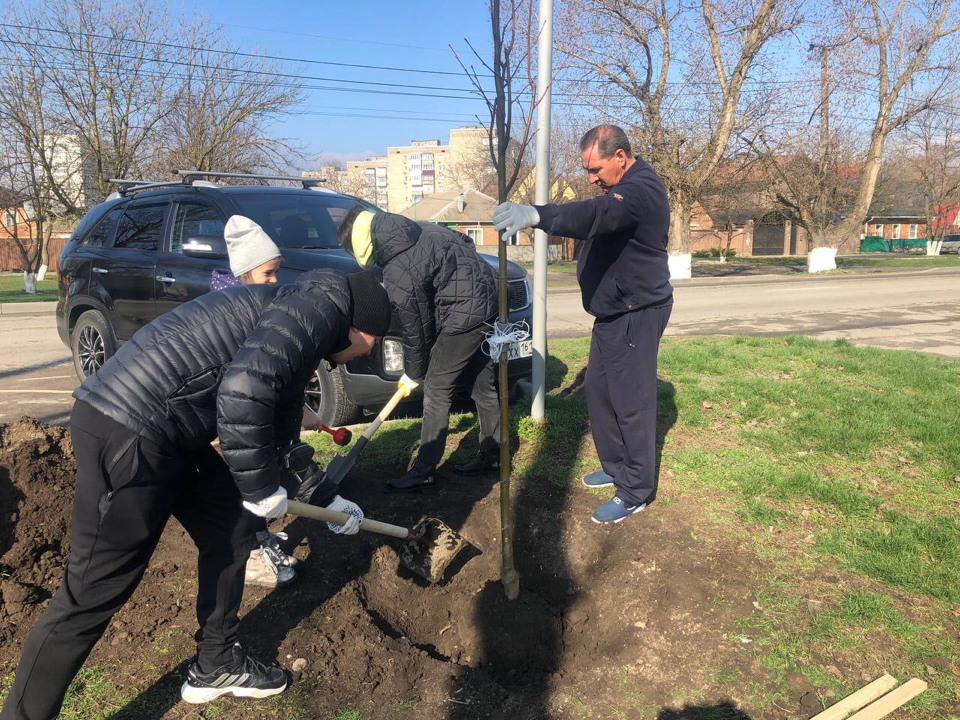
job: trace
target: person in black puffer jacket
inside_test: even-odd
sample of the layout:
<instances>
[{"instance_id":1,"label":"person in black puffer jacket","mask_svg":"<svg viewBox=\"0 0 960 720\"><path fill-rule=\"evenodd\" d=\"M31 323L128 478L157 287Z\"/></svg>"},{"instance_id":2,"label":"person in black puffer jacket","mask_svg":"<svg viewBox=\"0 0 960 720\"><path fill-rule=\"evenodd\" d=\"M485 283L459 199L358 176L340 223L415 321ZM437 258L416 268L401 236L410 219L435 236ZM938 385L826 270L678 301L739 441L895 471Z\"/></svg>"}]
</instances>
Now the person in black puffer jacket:
<instances>
[{"instance_id":1,"label":"person in black puffer jacket","mask_svg":"<svg viewBox=\"0 0 960 720\"><path fill-rule=\"evenodd\" d=\"M388 491L419 491L436 486L434 471L443 456L448 431L450 406L458 386L468 387L477 406L480 426L480 450L474 459L454 469L463 474L477 474L499 468L499 407L492 363L482 349L488 327L495 319L498 310L497 279L491 266L478 256L468 237L433 223L417 223L394 213L373 213L357 206L348 213L340 228L340 243L365 268L377 263L383 270L383 281L403 331L405 373L399 384L409 390L424 383L423 416L419 454L408 473L386 483Z\"/></svg>"},{"instance_id":2,"label":"person in black puffer jacket","mask_svg":"<svg viewBox=\"0 0 960 720\"><path fill-rule=\"evenodd\" d=\"M266 697L283 691L287 680L280 668L264 666L245 653L236 641L245 564L254 542L255 516L273 518L286 512L287 490L299 484L279 462L291 442L298 439L304 389L322 358L341 363L368 353L389 327L392 312L385 291L370 272L346 276L329 269L303 274L294 285L243 285L203 296L182 305L145 326L76 391L71 426L77 469L70 554L63 583L27 637L15 679L0 719L49 719L57 714L66 689L113 616L136 589L170 515L176 516L198 546L198 649L180 693L187 702L205 702L226 694L242 697ZM362 511L320 483L308 500L354 515L346 524L329 526L334 532L356 533ZM210 444L219 435L222 459Z\"/></svg>"}]
</instances>

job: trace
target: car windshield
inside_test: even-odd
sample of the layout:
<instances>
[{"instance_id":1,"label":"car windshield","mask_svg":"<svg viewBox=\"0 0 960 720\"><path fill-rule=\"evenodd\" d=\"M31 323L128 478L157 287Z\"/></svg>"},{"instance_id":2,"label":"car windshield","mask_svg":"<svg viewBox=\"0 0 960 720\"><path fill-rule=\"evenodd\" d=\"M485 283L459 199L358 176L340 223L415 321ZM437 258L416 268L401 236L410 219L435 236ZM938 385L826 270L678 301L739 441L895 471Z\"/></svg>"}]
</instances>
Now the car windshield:
<instances>
[{"instance_id":1,"label":"car windshield","mask_svg":"<svg viewBox=\"0 0 960 720\"><path fill-rule=\"evenodd\" d=\"M318 194L305 195L301 193L236 193L232 197L242 214L258 223L279 246L285 248L339 248L337 232L342 220L350 209L357 205L357 201L347 197Z\"/></svg>"}]
</instances>

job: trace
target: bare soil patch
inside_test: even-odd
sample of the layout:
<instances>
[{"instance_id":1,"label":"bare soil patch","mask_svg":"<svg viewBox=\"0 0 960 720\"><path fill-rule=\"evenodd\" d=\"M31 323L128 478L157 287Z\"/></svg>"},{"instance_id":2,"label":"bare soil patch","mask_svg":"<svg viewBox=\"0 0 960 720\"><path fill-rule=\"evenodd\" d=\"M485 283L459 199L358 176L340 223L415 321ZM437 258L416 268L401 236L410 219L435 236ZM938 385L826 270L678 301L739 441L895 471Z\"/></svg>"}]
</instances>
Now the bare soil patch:
<instances>
[{"instance_id":1,"label":"bare soil patch","mask_svg":"<svg viewBox=\"0 0 960 720\"><path fill-rule=\"evenodd\" d=\"M344 539L330 534L323 524L299 518L285 525L295 554L303 560L298 584L282 591L246 593L242 633L246 648L289 669L299 660L286 706L224 700L228 718L294 717L325 718L342 709L357 709L364 718L573 718L577 717L696 718L711 710L732 718L783 718L783 709L751 708L728 679L741 676L759 684L772 681L735 635L734 622L755 612L755 589L763 584L763 568L753 554L702 521L703 513L691 498L654 504L648 511L614 528L598 527L588 517L602 499L578 486L558 490L531 482L515 484L516 553L522 588L518 601L506 601L499 583L499 503L494 478L466 479L441 468L441 490L425 496L382 495L382 483L401 467L347 480L342 494L360 503L370 517L411 526L424 514L441 518L472 544L440 585L430 586L399 567L395 545L373 534ZM3 574L0 614L0 676L13 671L23 639L60 579L68 541L74 467L69 437L63 430L26 420L0 427L0 563ZM111 717L197 717L198 710L178 703L182 662L193 650L196 551L181 527L171 521L141 586L113 623L87 663L110 669L109 678L127 700Z\"/></svg>"}]
</instances>

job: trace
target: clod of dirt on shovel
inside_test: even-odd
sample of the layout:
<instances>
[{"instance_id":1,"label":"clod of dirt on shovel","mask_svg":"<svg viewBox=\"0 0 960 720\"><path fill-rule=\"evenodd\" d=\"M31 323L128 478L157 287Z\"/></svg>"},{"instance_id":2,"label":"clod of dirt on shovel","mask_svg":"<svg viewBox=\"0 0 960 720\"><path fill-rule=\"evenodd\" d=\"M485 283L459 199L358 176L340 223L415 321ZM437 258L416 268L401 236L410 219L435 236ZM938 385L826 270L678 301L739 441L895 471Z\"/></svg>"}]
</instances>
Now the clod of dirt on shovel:
<instances>
[{"instance_id":1,"label":"clod of dirt on shovel","mask_svg":"<svg viewBox=\"0 0 960 720\"><path fill-rule=\"evenodd\" d=\"M462 536L440 520L434 518L424 517L411 529L408 537L401 545L398 552L400 561L403 566L434 584L442 580L445 571L458 554L469 544Z\"/></svg>"}]
</instances>

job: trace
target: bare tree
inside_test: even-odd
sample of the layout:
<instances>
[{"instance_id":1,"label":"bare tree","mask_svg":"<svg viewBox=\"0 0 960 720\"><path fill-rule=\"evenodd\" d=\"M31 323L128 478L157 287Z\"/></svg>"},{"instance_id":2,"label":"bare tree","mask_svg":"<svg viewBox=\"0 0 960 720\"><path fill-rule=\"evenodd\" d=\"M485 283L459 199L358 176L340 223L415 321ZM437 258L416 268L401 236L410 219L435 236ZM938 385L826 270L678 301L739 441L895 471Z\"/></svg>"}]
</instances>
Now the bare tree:
<instances>
[{"instance_id":1,"label":"bare tree","mask_svg":"<svg viewBox=\"0 0 960 720\"><path fill-rule=\"evenodd\" d=\"M492 43L492 56L489 62L465 39L480 66L492 75L493 90L487 90L488 83L473 64L468 65L453 51L465 73L487 106L488 149L497 177L497 199L500 204L508 199L517 181L531 136L532 120L537 103L536 80L532 64L532 49L537 38L533 28L533 6L530 0L490 0ZM507 598L513 600L519 596L519 575L515 569L513 557L513 532L510 491L509 407L508 394L507 353L505 347L499 355L499 395L501 415L500 462L501 542L502 561L501 578ZM506 245L501 234L499 245L499 324L506 324L508 320Z\"/></svg>"},{"instance_id":2,"label":"bare tree","mask_svg":"<svg viewBox=\"0 0 960 720\"><path fill-rule=\"evenodd\" d=\"M275 78L280 69L275 62L253 54L240 52L225 38L221 29L202 22L183 27L187 48L180 61L175 103L159 122L157 137L162 138L156 151L164 170L174 167L199 170L252 173L266 169L280 172L303 156L290 141L272 137L269 132L271 124L296 112L295 106L303 100L302 83L285 77L281 83Z\"/></svg>"},{"instance_id":3,"label":"bare tree","mask_svg":"<svg viewBox=\"0 0 960 720\"><path fill-rule=\"evenodd\" d=\"M923 197L923 207L927 230L926 251L927 256L936 256L940 254L944 236L948 229L946 214L948 209L960 206L960 128L956 115L951 111L932 109L921 114L909 130L909 136L914 146L919 150L918 165L919 182Z\"/></svg>"},{"instance_id":4,"label":"bare tree","mask_svg":"<svg viewBox=\"0 0 960 720\"><path fill-rule=\"evenodd\" d=\"M49 0L35 9L23 3L10 7L10 25L4 27L1 40L43 79L51 124L46 131L43 168L54 196L67 212L79 218L89 205L100 200L110 192L109 179L135 173L141 160L148 155L151 138L177 104L175 36L171 33L165 9L149 0L107 5L90 0Z\"/></svg>"},{"instance_id":5,"label":"bare tree","mask_svg":"<svg viewBox=\"0 0 960 720\"><path fill-rule=\"evenodd\" d=\"M716 239L720 262L724 264L731 255L733 241L738 232L744 234L747 224L762 212L767 200L765 192L767 185L762 174L758 174L756 164L750 156L739 155L727 159L721 164L710 183L704 186L700 200L701 205L711 216L713 226L709 233Z\"/></svg>"},{"instance_id":6,"label":"bare tree","mask_svg":"<svg viewBox=\"0 0 960 720\"><path fill-rule=\"evenodd\" d=\"M0 208L5 216L0 227L0 239L10 240L18 250L21 268L24 273L24 291L31 294L36 292L36 275L44 260L44 252L53 231L57 216L45 175L35 149L25 145L16 126L5 126L0 135Z\"/></svg>"},{"instance_id":7,"label":"bare tree","mask_svg":"<svg viewBox=\"0 0 960 720\"><path fill-rule=\"evenodd\" d=\"M93 0L50 0L37 6L22 0L15 0L0 31L0 54L10 67L8 89L39 93L42 86L43 125L34 132L43 151L40 162L54 197L65 211L78 219L91 206L111 192L110 178L165 173L171 167L236 171L281 170L300 157L296 147L269 134L271 123L292 113L301 96L301 83L295 78L279 78L276 63L256 54L242 53L226 40L222 30L192 16L171 20L167 6L153 0L106 4Z\"/></svg>"},{"instance_id":8,"label":"bare tree","mask_svg":"<svg viewBox=\"0 0 960 720\"><path fill-rule=\"evenodd\" d=\"M836 250L846 241L858 237L872 202L888 137L931 107L947 82L952 64L946 39L958 30L951 0L838 0L835 13L824 19L824 40L810 46L820 67L820 98L812 116L819 116L819 134L801 125L788 137L772 141L763 135L755 145L776 179L778 200L808 233L812 247L807 266L811 272L835 268ZM838 119L834 109L839 97L844 108L864 108L859 115L848 111Z\"/></svg>"},{"instance_id":9,"label":"bare tree","mask_svg":"<svg viewBox=\"0 0 960 720\"><path fill-rule=\"evenodd\" d=\"M748 74L757 69L757 61L766 44L799 23L788 0L700 0L690 7L677 0L571 0L566 6L558 31L558 46L575 72L572 85L581 101L592 104L602 120L619 122L635 129L643 154L666 183L671 206L669 252L674 258L671 269L675 276L689 276L690 220L693 206L723 157L732 134L741 126L754 123L767 102L755 92L748 100L743 93Z\"/></svg>"}]
</instances>

